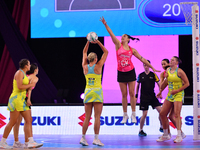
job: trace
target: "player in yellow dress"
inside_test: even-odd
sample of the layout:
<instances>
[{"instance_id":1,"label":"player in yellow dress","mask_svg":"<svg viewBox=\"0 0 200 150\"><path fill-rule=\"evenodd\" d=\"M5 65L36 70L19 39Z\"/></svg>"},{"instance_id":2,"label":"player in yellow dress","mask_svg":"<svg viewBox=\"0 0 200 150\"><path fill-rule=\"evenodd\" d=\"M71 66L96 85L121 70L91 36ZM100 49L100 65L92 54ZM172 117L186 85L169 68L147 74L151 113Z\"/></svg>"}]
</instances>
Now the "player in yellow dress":
<instances>
[{"instance_id":1,"label":"player in yellow dress","mask_svg":"<svg viewBox=\"0 0 200 150\"><path fill-rule=\"evenodd\" d=\"M181 142L183 138L182 139L181 122L181 117L180 117L183 99L184 99L184 89L188 87L190 83L185 73L182 69L178 68L177 65L182 62L181 61L179 57L173 56L175 57L172 57L169 66L170 64L170 68L167 71L167 75L166 80L162 83L160 91L157 95L157 97L161 96L162 91L166 88L167 84L168 86L168 94L165 101L164 101L160 114L161 119L163 127L164 134L156 140L159 142L167 140L169 140L171 137L168 131L169 126L169 122L167 116L174 104L175 124L176 122L177 132L177 136L174 140L175 143Z\"/></svg>"},{"instance_id":2,"label":"player in yellow dress","mask_svg":"<svg viewBox=\"0 0 200 150\"><path fill-rule=\"evenodd\" d=\"M25 100L26 96L26 90L35 86L35 84L34 82L30 83L28 77L27 78L26 73L29 69L30 71L30 64L29 60L25 59L22 59L19 63L19 67L20 69L15 73L13 81L13 90L9 99L8 105L8 109L10 112L10 118L9 122L6 126L4 130L3 136L0 142L0 148L4 148L8 149L11 148L6 142L6 140L11 130L17 121L18 118L20 114L21 114L25 121L26 125L25 131L27 135L29 141L28 144L28 148L33 148L37 147L37 143L34 141L32 135L31 137L32 119L31 115L29 112L29 105L28 107Z\"/></svg>"},{"instance_id":3,"label":"player in yellow dress","mask_svg":"<svg viewBox=\"0 0 200 150\"><path fill-rule=\"evenodd\" d=\"M90 43L95 43L99 45L101 48L103 52L101 59L97 62L97 55L93 52L91 52L87 57L87 53L89 46L89 42L88 40L83 50L83 57L82 64L83 70L86 80L86 86L84 94L85 94L84 102L85 110L85 119L83 124L82 133L82 137L80 141L80 143L84 146L88 146L88 144L85 138L86 131L87 131L92 112L92 108L94 107L94 115L95 119L94 126L95 138L93 142L94 145L103 146L105 145L100 141L98 137L100 128L100 118L102 110L103 104L103 93L101 83L101 78L102 68L106 60L108 53L107 49L105 48L99 40ZM87 61L88 59L89 63L88 65Z\"/></svg>"}]
</instances>

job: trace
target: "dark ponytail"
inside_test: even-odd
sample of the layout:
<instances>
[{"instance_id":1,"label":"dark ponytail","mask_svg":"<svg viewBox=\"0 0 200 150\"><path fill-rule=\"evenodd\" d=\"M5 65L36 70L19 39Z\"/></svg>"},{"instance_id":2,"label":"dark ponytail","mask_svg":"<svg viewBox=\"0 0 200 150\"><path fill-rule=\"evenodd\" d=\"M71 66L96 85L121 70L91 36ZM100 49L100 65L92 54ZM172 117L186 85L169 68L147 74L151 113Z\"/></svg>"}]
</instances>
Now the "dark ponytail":
<instances>
[{"instance_id":1,"label":"dark ponytail","mask_svg":"<svg viewBox=\"0 0 200 150\"><path fill-rule=\"evenodd\" d=\"M161 61L167 61L165 62L169 63L169 59L166 58Z\"/></svg>"},{"instance_id":2,"label":"dark ponytail","mask_svg":"<svg viewBox=\"0 0 200 150\"><path fill-rule=\"evenodd\" d=\"M37 63L33 63L33 65L32 63L29 71L27 71L27 75L29 75L34 73L35 69L39 68L38 67Z\"/></svg>"},{"instance_id":3,"label":"dark ponytail","mask_svg":"<svg viewBox=\"0 0 200 150\"><path fill-rule=\"evenodd\" d=\"M178 61L178 64L181 64L182 62L180 58L176 56L172 56Z\"/></svg>"},{"instance_id":4,"label":"dark ponytail","mask_svg":"<svg viewBox=\"0 0 200 150\"><path fill-rule=\"evenodd\" d=\"M128 38L132 40L135 40L140 41L140 39L138 38L134 38L127 34L125 34L129 37ZM131 40L129 40L128 44L130 41Z\"/></svg>"}]
</instances>

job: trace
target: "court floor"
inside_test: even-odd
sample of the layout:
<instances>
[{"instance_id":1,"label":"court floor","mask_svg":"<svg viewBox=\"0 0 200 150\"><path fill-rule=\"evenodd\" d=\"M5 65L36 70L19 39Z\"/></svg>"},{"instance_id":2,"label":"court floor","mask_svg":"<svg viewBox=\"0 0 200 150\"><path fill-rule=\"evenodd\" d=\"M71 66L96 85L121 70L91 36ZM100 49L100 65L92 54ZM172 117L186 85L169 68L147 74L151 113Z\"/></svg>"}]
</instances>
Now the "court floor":
<instances>
[{"instance_id":1,"label":"court floor","mask_svg":"<svg viewBox=\"0 0 200 150\"><path fill-rule=\"evenodd\" d=\"M173 140L176 136L172 136L171 140L163 142L156 142L156 138L157 139L159 135L149 135L145 137L140 137L136 135L100 135L99 137L101 141L106 145L102 147L100 147L95 145L91 145L94 137L93 135L86 135L86 138L88 142L89 146L83 146L79 144L80 139L82 135L34 135L34 139L35 141L44 143L43 147L42 147L38 149L45 150L67 150L71 149L78 150L88 150L92 149L99 150L153 150L151 149L160 150L166 150L170 149L177 150L200 150L200 140L193 140L193 136L192 135L188 135L181 143L174 143ZM13 139L13 135L10 135L7 140L8 145L12 145L14 140ZM20 134L19 139L20 137L20 142L24 143L24 136ZM16 150L21 150L19 149L13 149ZM1 139L2 135L0 135Z\"/></svg>"}]
</instances>

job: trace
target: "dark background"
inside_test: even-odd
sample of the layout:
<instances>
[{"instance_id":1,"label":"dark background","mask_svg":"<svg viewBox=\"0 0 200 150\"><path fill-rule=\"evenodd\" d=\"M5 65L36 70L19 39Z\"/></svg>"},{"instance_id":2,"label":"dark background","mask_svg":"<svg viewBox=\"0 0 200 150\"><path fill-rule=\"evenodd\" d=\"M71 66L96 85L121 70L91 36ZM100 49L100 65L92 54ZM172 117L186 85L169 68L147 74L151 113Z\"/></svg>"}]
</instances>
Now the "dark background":
<instances>
[{"instance_id":1,"label":"dark background","mask_svg":"<svg viewBox=\"0 0 200 150\"><path fill-rule=\"evenodd\" d=\"M35 56L57 89L58 90L57 97L52 99L50 103L54 103L54 99L57 99L57 103L63 103L63 99L65 99L67 103L82 103L80 96L84 91L85 85L85 78L83 74L82 67L82 51L86 43L86 38L52 38L30 39L30 29L29 27L29 34L27 40L27 42ZM192 104L192 97L193 93L192 84L193 83L192 76L192 35L180 35L179 38L179 56L183 62L180 66L186 73L188 77L190 82L190 86L185 91L185 104ZM90 44L89 48L89 52L92 51L96 52L99 60L103 52L98 45L94 44ZM7 6L11 13L13 9L14 4L14 0L4 0ZM3 49L5 45L2 35L0 33L0 58L2 55ZM99 40L104 44L104 38L99 36Z\"/></svg>"}]
</instances>

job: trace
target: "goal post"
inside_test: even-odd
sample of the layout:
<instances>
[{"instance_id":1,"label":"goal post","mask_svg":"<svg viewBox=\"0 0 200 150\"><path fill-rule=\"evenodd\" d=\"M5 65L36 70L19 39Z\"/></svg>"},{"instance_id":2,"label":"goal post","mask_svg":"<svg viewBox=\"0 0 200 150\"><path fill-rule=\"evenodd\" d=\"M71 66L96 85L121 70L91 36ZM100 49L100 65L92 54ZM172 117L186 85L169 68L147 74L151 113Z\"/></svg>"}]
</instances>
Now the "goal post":
<instances>
[{"instance_id":1,"label":"goal post","mask_svg":"<svg viewBox=\"0 0 200 150\"><path fill-rule=\"evenodd\" d=\"M200 60L199 41L199 9L198 2L182 2L180 3L185 19L186 26L187 25L191 25L192 27L192 56L193 64L192 62L193 74L193 139L196 140L200 140L200 75Z\"/></svg>"}]
</instances>

